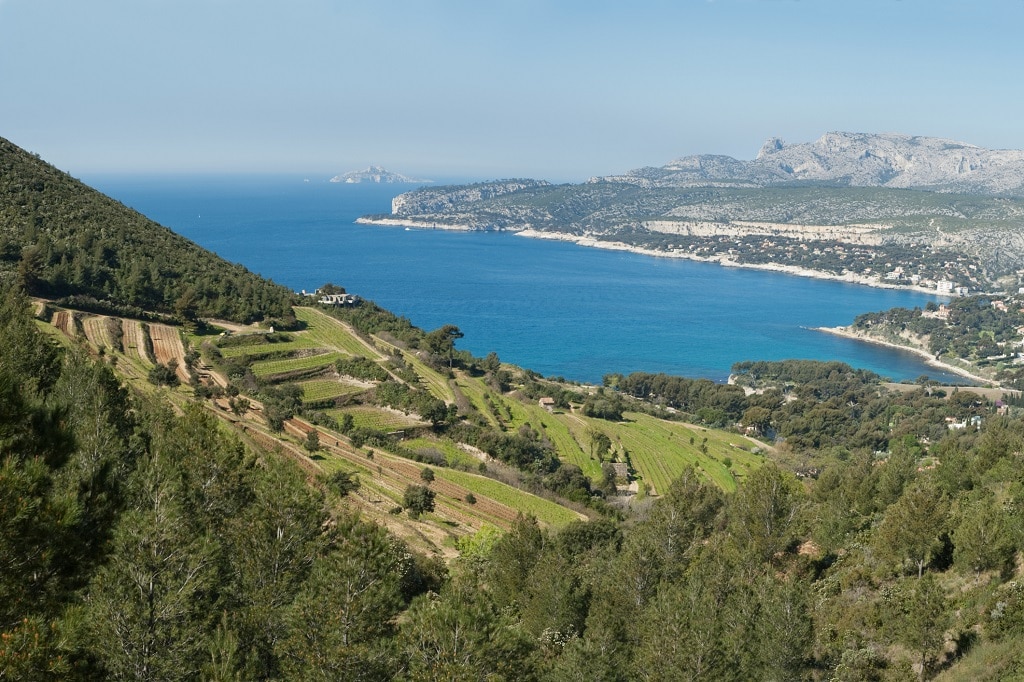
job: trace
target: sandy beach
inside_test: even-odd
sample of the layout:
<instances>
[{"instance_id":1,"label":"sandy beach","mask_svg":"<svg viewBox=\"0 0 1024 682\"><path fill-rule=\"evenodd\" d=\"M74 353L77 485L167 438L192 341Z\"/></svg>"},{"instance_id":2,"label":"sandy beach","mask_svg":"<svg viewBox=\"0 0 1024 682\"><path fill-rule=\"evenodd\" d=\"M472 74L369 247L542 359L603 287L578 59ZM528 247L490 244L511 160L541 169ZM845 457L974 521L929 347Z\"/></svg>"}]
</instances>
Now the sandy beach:
<instances>
[{"instance_id":1,"label":"sandy beach","mask_svg":"<svg viewBox=\"0 0 1024 682\"><path fill-rule=\"evenodd\" d=\"M822 327L814 328L815 331L819 331L851 339L911 352L921 357L929 365L950 373L956 374L986 386L998 387L999 383L990 379L980 376L962 368L938 360L929 352L922 349L881 340L845 327Z\"/></svg>"}]
</instances>

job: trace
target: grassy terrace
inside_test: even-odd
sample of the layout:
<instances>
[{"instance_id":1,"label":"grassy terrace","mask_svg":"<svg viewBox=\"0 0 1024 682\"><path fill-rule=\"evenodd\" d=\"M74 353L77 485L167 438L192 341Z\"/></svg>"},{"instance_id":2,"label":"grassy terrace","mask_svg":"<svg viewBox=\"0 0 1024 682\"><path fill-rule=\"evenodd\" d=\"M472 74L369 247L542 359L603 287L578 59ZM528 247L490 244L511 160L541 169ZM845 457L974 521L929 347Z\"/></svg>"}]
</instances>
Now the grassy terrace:
<instances>
[{"instance_id":1,"label":"grassy terrace","mask_svg":"<svg viewBox=\"0 0 1024 682\"><path fill-rule=\"evenodd\" d=\"M402 351L403 358L406 363L410 365L433 396L446 402L450 403L455 401L455 396L452 390L448 384L448 379L429 367L412 353L406 351Z\"/></svg>"},{"instance_id":2,"label":"grassy terrace","mask_svg":"<svg viewBox=\"0 0 1024 682\"><path fill-rule=\"evenodd\" d=\"M520 425L528 423L536 430L547 436L555 447L560 458L579 467L585 475L594 480L600 480L602 476L600 463L590 457L589 452L583 449L589 444L589 434L585 431L575 432L570 427L570 423L578 425L583 420L574 415L561 412L551 413L534 403L526 404L515 401L506 401L514 417L513 425L517 429Z\"/></svg>"},{"instance_id":3,"label":"grassy terrace","mask_svg":"<svg viewBox=\"0 0 1024 682\"><path fill-rule=\"evenodd\" d=\"M425 424L411 416L404 415L398 412L370 406L356 406L339 409L328 410L327 415L340 420L344 414L350 414L353 418L353 423L356 428L364 427L384 432L416 426L421 426Z\"/></svg>"},{"instance_id":4,"label":"grassy terrace","mask_svg":"<svg viewBox=\"0 0 1024 682\"><path fill-rule=\"evenodd\" d=\"M490 425L497 428L501 425L492 413L487 404L487 396L491 395L492 403L495 399L493 396L493 391L480 380L468 377L464 374L460 373L455 383L457 388L481 415L485 417Z\"/></svg>"},{"instance_id":5,"label":"grassy terrace","mask_svg":"<svg viewBox=\"0 0 1024 682\"><path fill-rule=\"evenodd\" d=\"M260 335L253 335L253 344L225 346L219 349L224 357L229 358L276 353L285 353L305 349L317 348L319 345L309 339L296 334L294 340L275 343L262 343L258 340Z\"/></svg>"},{"instance_id":6,"label":"grassy terrace","mask_svg":"<svg viewBox=\"0 0 1024 682\"><path fill-rule=\"evenodd\" d=\"M309 381L301 382L298 384L302 390L302 397L304 402L312 402L334 398L346 395L350 395L362 392L367 389L361 386L336 380L328 380L318 379Z\"/></svg>"},{"instance_id":7,"label":"grassy terrace","mask_svg":"<svg viewBox=\"0 0 1024 682\"><path fill-rule=\"evenodd\" d=\"M737 480L764 462L763 457L750 452L753 443L739 435L662 420L639 413L627 413L625 423L602 423L603 429L612 440L614 445L626 448L629 452L634 467L659 495L664 493L671 482L689 465L694 465L710 480L726 491L735 491ZM699 448L706 437L707 455ZM726 467L725 459L731 460L731 465Z\"/></svg>"},{"instance_id":8,"label":"grassy terrace","mask_svg":"<svg viewBox=\"0 0 1024 682\"><path fill-rule=\"evenodd\" d=\"M349 326L317 309L305 307L295 307L294 311L297 319L307 324L307 328L297 334L309 341L315 346L325 347L335 349L354 356L363 356L375 360L382 359L382 355L374 348L361 339Z\"/></svg>"},{"instance_id":9,"label":"grassy terrace","mask_svg":"<svg viewBox=\"0 0 1024 682\"><path fill-rule=\"evenodd\" d=\"M581 518L578 514L558 504L512 487L484 476L451 469L439 468L434 470L436 476L469 489L476 495L485 496L527 514L532 514L542 523L557 527L561 527Z\"/></svg>"},{"instance_id":10,"label":"grassy terrace","mask_svg":"<svg viewBox=\"0 0 1024 682\"><path fill-rule=\"evenodd\" d=\"M331 351L303 357L268 360L253 363L252 368L253 373L259 377L265 377L297 371L329 366L342 355L337 352Z\"/></svg>"},{"instance_id":11,"label":"grassy terrace","mask_svg":"<svg viewBox=\"0 0 1024 682\"><path fill-rule=\"evenodd\" d=\"M477 466L479 461L461 449L451 441L419 437L402 440L402 446L414 451L433 450L442 454L449 465Z\"/></svg>"}]
</instances>

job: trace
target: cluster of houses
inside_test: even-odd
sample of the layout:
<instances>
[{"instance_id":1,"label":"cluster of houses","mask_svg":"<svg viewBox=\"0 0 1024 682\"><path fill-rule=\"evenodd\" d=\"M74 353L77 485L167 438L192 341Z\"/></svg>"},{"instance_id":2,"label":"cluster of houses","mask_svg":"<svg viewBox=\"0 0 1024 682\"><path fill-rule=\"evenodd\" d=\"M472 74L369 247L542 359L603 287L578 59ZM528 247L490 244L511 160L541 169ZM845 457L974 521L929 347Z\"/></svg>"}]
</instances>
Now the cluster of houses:
<instances>
[{"instance_id":1,"label":"cluster of houses","mask_svg":"<svg viewBox=\"0 0 1024 682\"><path fill-rule=\"evenodd\" d=\"M973 429L978 430L980 429L983 419L980 415L975 415L968 418L958 419L954 417L946 417L947 427L951 430L961 430L966 429L970 425Z\"/></svg>"},{"instance_id":2,"label":"cluster of houses","mask_svg":"<svg viewBox=\"0 0 1024 682\"><path fill-rule=\"evenodd\" d=\"M353 294L343 293L324 293L319 289L311 293L304 290L300 291L301 295L314 298L322 305L335 306L353 306L358 305L361 301L360 297Z\"/></svg>"}]
</instances>

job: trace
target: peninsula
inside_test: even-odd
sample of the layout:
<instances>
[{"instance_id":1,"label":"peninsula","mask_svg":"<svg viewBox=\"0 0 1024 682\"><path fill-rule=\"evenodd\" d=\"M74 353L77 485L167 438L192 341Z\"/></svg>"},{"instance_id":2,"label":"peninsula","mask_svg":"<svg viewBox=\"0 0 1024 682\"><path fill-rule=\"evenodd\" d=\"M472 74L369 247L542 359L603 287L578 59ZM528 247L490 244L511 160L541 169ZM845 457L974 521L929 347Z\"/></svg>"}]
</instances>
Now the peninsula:
<instances>
[{"instance_id":1,"label":"peninsula","mask_svg":"<svg viewBox=\"0 0 1024 682\"><path fill-rule=\"evenodd\" d=\"M557 185L530 179L502 180L469 185L420 188L394 198L391 214L360 217L362 223L437 229L512 231L527 236L563 239L586 245L768 269L884 287L909 287L948 296L1020 287L1024 257L1024 151L990 150L949 140L888 134L828 133L815 142L788 145L773 137L752 162L711 155L684 157L658 168L642 168L618 175L592 178L585 183Z\"/></svg>"}]
</instances>

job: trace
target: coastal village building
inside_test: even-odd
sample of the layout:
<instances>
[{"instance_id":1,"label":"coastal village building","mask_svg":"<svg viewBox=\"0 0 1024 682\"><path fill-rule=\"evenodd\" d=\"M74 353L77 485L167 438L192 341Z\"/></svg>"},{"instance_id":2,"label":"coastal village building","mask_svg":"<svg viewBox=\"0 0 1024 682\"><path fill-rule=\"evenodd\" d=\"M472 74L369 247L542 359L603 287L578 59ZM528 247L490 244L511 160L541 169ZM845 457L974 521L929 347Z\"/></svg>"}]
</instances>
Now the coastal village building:
<instances>
[{"instance_id":1,"label":"coastal village building","mask_svg":"<svg viewBox=\"0 0 1024 682\"><path fill-rule=\"evenodd\" d=\"M357 305L360 299L357 295L347 294L330 294L322 295L318 300L318 302L324 305L341 306L348 306Z\"/></svg>"}]
</instances>

